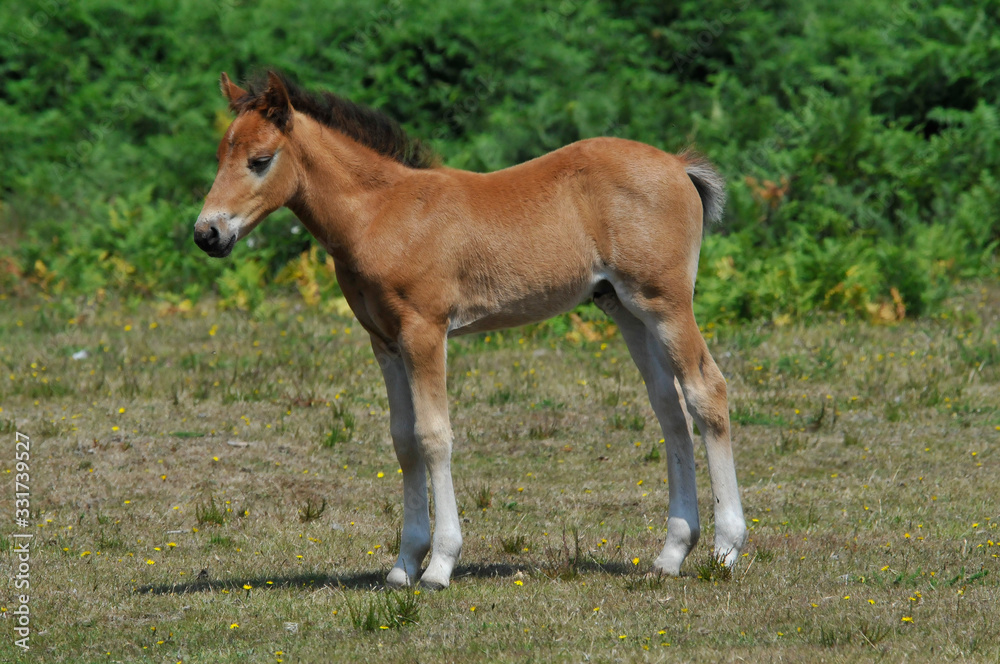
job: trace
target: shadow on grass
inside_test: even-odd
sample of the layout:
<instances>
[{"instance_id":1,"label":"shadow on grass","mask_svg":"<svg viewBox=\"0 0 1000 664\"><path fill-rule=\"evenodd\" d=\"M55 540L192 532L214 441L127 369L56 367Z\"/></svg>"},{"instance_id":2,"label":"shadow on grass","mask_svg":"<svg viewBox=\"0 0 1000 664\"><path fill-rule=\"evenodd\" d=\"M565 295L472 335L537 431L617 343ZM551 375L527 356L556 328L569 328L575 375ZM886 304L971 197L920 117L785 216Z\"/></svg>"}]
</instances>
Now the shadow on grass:
<instances>
[{"instance_id":1,"label":"shadow on grass","mask_svg":"<svg viewBox=\"0 0 1000 664\"><path fill-rule=\"evenodd\" d=\"M355 590L370 590L383 588L387 571L347 575L323 574L280 575L271 577L259 576L250 578L226 579L201 578L184 583L146 585L137 587L135 592L139 594L182 594L218 590L227 590L231 592L243 591L245 583L251 585L254 589L271 588L301 589L340 588ZM525 564L468 564L456 566L452 576L453 581L469 577L482 579L511 577L519 573L527 574L539 569ZM608 563L584 562L577 567L577 573L600 572L615 576L626 576L637 575L634 568L622 563ZM549 574L544 568L540 574L556 578L559 573Z\"/></svg>"}]
</instances>

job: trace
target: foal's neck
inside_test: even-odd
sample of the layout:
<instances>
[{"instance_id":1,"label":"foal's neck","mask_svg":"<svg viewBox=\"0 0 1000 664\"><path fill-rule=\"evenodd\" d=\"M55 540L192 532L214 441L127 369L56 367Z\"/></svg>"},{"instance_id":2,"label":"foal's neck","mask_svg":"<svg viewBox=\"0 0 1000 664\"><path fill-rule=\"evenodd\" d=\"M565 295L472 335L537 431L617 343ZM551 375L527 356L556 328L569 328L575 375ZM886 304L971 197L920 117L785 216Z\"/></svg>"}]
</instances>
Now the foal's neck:
<instances>
[{"instance_id":1,"label":"foal's neck","mask_svg":"<svg viewBox=\"0 0 1000 664\"><path fill-rule=\"evenodd\" d=\"M286 204L305 226L337 261L349 266L353 264L353 255L372 221L376 218L387 201L390 188L405 177L408 169L403 165L356 142L338 131L325 127L301 113L295 113L293 134L296 138L296 148L299 170L299 184L297 194Z\"/></svg>"}]
</instances>

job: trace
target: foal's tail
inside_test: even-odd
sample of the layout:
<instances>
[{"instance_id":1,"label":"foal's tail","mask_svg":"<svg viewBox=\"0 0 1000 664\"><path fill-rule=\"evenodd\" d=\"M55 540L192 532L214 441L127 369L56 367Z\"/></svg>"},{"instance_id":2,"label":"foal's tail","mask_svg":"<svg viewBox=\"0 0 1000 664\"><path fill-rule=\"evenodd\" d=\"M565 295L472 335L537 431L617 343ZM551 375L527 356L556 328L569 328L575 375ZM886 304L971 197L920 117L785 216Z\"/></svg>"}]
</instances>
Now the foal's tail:
<instances>
[{"instance_id":1,"label":"foal's tail","mask_svg":"<svg viewBox=\"0 0 1000 664\"><path fill-rule=\"evenodd\" d=\"M726 200L725 180L707 159L690 148L678 155L685 165L685 170L696 188L702 201L703 207L703 221L706 226L721 219Z\"/></svg>"}]
</instances>

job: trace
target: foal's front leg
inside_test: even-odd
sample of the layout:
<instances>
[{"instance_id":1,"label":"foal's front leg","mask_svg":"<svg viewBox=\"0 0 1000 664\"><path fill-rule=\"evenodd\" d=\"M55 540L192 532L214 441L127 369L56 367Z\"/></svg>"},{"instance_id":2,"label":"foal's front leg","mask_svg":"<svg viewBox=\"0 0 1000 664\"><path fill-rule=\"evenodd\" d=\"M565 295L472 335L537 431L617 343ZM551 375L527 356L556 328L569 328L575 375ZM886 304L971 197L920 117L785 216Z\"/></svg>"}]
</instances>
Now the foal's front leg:
<instances>
[{"instance_id":1,"label":"foal's front leg","mask_svg":"<svg viewBox=\"0 0 1000 664\"><path fill-rule=\"evenodd\" d=\"M422 561L430 547L430 528L425 464L420 454L415 433L415 420L413 406L404 362L397 349L390 349L376 337L372 337L372 345L386 384L390 413L390 427L394 448L402 471L403 483L404 518L397 561L387 577L387 585L394 587L409 586L416 582Z\"/></svg>"},{"instance_id":2,"label":"foal's front leg","mask_svg":"<svg viewBox=\"0 0 1000 664\"><path fill-rule=\"evenodd\" d=\"M400 339L401 353L405 366L415 417L414 432L418 450L429 471L434 494L435 522L431 559L420 580L420 584L432 588L448 587L451 574L461 552L462 538L450 466L453 437L449 417L446 384L446 332L444 328L420 320L404 323Z\"/></svg>"}]
</instances>

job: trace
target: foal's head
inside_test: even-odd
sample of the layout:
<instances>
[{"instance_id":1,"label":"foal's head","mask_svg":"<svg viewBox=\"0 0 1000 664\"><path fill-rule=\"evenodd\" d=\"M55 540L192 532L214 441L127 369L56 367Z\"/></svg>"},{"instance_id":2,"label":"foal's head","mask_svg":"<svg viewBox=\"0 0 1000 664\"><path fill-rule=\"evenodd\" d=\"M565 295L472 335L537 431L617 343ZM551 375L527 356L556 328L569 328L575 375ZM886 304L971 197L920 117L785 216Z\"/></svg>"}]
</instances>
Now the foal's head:
<instances>
[{"instance_id":1,"label":"foal's head","mask_svg":"<svg viewBox=\"0 0 1000 664\"><path fill-rule=\"evenodd\" d=\"M309 131L314 124L332 129L343 147L352 145L355 156L345 160L327 159L327 168L343 169L343 161L356 171L363 160L368 168L383 169L392 162L414 169L434 168L439 163L432 151L421 141L408 137L399 124L383 113L329 93L312 94L270 71L265 82L251 84L249 92L233 84L224 72L221 77L221 88L236 116L218 147L218 173L195 226L195 242L212 257L228 256L237 240L245 236L271 212L287 204L301 192L305 199L306 176L317 174L317 160L309 156L316 150L316 136ZM330 173L324 172L320 178L327 191L332 187ZM360 176L367 182L380 182L369 174Z\"/></svg>"},{"instance_id":2,"label":"foal's head","mask_svg":"<svg viewBox=\"0 0 1000 664\"><path fill-rule=\"evenodd\" d=\"M298 166L291 139L293 112L288 90L280 78L273 73L269 74L266 90L260 94L251 94L236 85L223 72L220 83L222 91L238 115L223 136L217 151L218 172L195 225L194 240L200 248L213 257L224 257L229 255L238 239L245 236L270 213L286 204L296 193L299 181Z\"/></svg>"}]
</instances>

